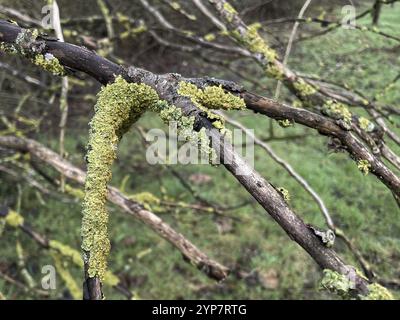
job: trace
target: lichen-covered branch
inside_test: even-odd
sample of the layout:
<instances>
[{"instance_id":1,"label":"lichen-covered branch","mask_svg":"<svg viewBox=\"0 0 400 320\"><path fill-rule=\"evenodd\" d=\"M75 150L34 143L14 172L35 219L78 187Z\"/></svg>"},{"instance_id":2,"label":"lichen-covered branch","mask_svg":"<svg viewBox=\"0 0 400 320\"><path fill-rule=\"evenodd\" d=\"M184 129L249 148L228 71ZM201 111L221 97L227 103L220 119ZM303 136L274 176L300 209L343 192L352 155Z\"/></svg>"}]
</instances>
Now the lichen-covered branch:
<instances>
[{"instance_id":1,"label":"lichen-covered branch","mask_svg":"<svg viewBox=\"0 0 400 320\"><path fill-rule=\"evenodd\" d=\"M349 131L345 130L333 121L323 116L304 109L295 108L255 94L244 92L242 96L246 102L248 108L256 112L278 120L290 119L295 122L317 130L321 134L337 139L340 143L343 150L347 151L350 155L358 164L363 160L368 162L369 171L373 174L380 180L394 193L396 197L400 197L400 178L391 170L378 158L371 152Z\"/></svg>"},{"instance_id":2,"label":"lichen-covered branch","mask_svg":"<svg viewBox=\"0 0 400 320\"><path fill-rule=\"evenodd\" d=\"M98 100L95 107L95 114L90 124L90 133L88 147L88 152L86 156L87 166L87 174L85 184L85 197L83 203L82 234L82 248L84 253L85 269L87 280L97 277L102 281L106 272L107 258L110 248L107 229L108 221L108 213L106 208L107 186L111 178L111 166L114 161L118 144L123 135L130 127L150 105L158 101L158 97L150 87L140 84L129 84L119 76L115 82L103 88L98 95Z\"/></svg>"},{"instance_id":3,"label":"lichen-covered branch","mask_svg":"<svg viewBox=\"0 0 400 320\"><path fill-rule=\"evenodd\" d=\"M304 107L313 109L321 112L335 120L336 123L344 129L349 131L355 128L356 133L361 132L359 138L367 142L372 141L376 138L376 143L380 143L382 139L379 134L371 135L379 128L373 128L370 130L363 129L362 119L352 114L346 106L331 99L326 97L320 88L308 82L282 63L278 58L277 54L267 43L261 36L258 31L261 25L257 24L247 26L240 17L237 11L225 0L208 0L214 7L222 21L217 24L218 27L224 26L221 30L225 32L241 46L252 52L255 60L265 71L270 77L282 82L285 86L301 100ZM380 164L385 171L391 171L382 161ZM364 105L368 106L370 102L364 100ZM393 177L393 172L390 173Z\"/></svg>"}]
</instances>

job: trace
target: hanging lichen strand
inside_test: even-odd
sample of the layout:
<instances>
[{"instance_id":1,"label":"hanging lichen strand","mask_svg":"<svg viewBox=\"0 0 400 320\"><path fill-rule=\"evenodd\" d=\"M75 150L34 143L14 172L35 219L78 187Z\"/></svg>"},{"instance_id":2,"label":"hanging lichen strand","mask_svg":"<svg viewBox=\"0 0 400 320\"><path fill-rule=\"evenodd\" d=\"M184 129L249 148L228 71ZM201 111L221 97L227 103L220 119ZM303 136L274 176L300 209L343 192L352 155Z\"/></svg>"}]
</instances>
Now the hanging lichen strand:
<instances>
[{"instance_id":1,"label":"hanging lichen strand","mask_svg":"<svg viewBox=\"0 0 400 320\"><path fill-rule=\"evenodd\" d=\"M108 223L108 214L106 206L107 185L111 178L111 166L116 157L117 146L123 135L145 110L158 101L158 96L152 88L143 84L127 83L122 77L117 77L114 83L102 88L98 95L98 99L95 108L95 114L90 124L90 130L88 148L86 159L87 163L87 175L85 185L85 195L83 203L82 234L82 248L88 276L92 278L97 277L102 281L106 272L107 259L110 249L107 227Z\"/></svg>"}]
</instances>

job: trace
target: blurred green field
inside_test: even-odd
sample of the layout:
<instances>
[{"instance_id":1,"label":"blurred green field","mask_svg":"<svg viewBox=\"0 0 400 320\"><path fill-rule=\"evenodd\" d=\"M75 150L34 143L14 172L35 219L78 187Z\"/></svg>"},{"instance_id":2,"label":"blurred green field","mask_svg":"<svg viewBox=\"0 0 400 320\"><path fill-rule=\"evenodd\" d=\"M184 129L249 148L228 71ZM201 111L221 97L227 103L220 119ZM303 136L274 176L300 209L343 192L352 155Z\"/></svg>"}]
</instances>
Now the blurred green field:
<instances>
[{"instance_id":1,"label":"blurred green field","mask_svg":"<svg viewBox=\"0 0 400 320\"><path fill-rule=\"evenodd\" d=\"M322 273L310 257L291 240L223 167L213 167L206 165L176 165L175 169L188 179L199 173L211 177L208 182L194 184L194 188L209 201L229 206L249 201L247 206L225 212L227 217L181 208L165 208L155 205L152 209L200 248L218 261L229 266L239 265L240 269L250 273L245 280L232 275L224 282L217 284L183 260L179 252L144 225L119 211L116 207L110 206L112 249L109 266L140 299L331 299L336 297L318 290L318 282ZM300 140L278 140L269 142L275 151L298 171L321 196L338 226L345 231L380 276L386 279L400 279L400 231L399 210L390 192L372 175L364 176L346 154L331 153L327 147L328 139L298 125L284 129L274 123L276 136L307 134ZM288 64L295 70L345 84L366 93L371 99L399 74L400 57L397 50L388 50L399 44L370 32L339 29L324 36L296 44ZM137 131L133 130L123 138L119 152L119 159L113 167L113 185L119 187L125 179L125 193L130 194L149 192L166 201L170 200L195 203L191 195L170 172L161 166L151 166L146 163L144 146ZM28 223L43 234L79 249L81 212L80 201L76 199L65 203L51 197L40 198L29 185L21 184L21 212ZM292 208L308 223L325 228L323 217L314 201L283 169L270 159L263 150L255 148L255 168L276 186L281 186L290 191ZM18 238L23 247L28 269L36 281L40 283L42 265L53 264L51 257L27 236L21 232L6 228L1 235L2 246L0 264L16 263L15 245ZM73 123L68 124L66 147L74 164L84 168L83 153L77 154L78 145L86 145L87 137L83 132L75 132ZM269 119L247 112L230 115L256 131L259 137L268 138ZM379 29L400 36L398 24L400 4L392 8L388 6L383 8ZM8 297L22 299L32 297L0 279L0 291ZM378 101L399 107L400 95L399 81ZM5 175L1 175L0 197L17 192L16 184ZM164 127L153 114L147 114L137 123L145 128ZM57 289L51 292L51 298L70 298L61 278L57 278ZM356 263L344 244L338 239L334 248L350 263ZM37 140L57 150L57 138L52 141L44 135ZM107 299L118 299L124 296L107 287L105 291ZM82 270L70 265L68 266L80 286ZM270 92L263 93L270 96L277 83L266 79L261 79ZM368 16L357 22L369 26L372 19ZM22 279L16 267L14 276ZM400 291L391 290L399 298ZM284 91L283 100L289 95ZM220 224L226 227L221 231Z\"/></svg>"}]
</instances>

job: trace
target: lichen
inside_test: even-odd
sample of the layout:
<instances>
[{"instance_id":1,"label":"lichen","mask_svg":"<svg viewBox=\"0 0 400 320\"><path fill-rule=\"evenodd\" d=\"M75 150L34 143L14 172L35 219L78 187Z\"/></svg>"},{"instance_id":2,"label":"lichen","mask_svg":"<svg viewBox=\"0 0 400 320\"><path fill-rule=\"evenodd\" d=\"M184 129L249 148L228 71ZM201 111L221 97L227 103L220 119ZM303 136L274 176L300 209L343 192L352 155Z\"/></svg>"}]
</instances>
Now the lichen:
<instances>
[{"instance_id":1,"label":"lichen","mask_svg":"<svg viewBox=\"0 0 400 320\"><path fill-rule=\"evenodd\" d=\"M211 33L207 34L204 36L204 38L205 40L209 42L211 42L215 40L216 38L215 34Z\"/></svg>"},{"instance_id":2,"label":"lichen","mask_svg":"<svg viewBox=\"0 0 400 320\"><path fill-rule=\"evenodd\" d=\"M120 38L123 39L124 39L130 36L134 37L138 35L147 31L148 29L146 25L141 21L138 26L134 27L130 27L129 23L127 27L126 26L126 31L120 33Z\"/></svg>"},{"instance_id":3,"label":"lichen","mask_svg":"<svg viewBox=\"0 0 400 320\"><path fill-rule=\"evenodd\" d=\"M365 300L394 300L394 298L390 291L384 287L377 283L373 283L373 284L368 285L369 294L366 296L361 296L360 299Z\"/></svg>"},{"instance_id":4,"label":"lichen","mask_svg":"<svg viewBox=\"0 0 400 320\"><path fill-rule=\"evenodd\" d=\"M363 278L363 279L368 281L369 279L365 276L363 272L357 268L354 268L355 271L357 275L361 278ZM342 231L338 229L336 230L336 234L340 235L339 234L340 231L342 236L343 235L343 231Z\"/></svg>"},{"instance_id":5,"label":"lichen","mask_svg":"<svg viewBox=\"0 0 400 320\"><path fill-rule=\"evenodd\" d=\"M362 117L361 116L358 120L360 128L365 131L368 132L369 132L373 131L374 127L374 125L371 121L366 118Z\"/></svg>"},{"instance_id":6,"label":"lichen","mask_svg":"<svg viewBox=\"0 0 400 320\"><path fill-rule=\"evenodd\" d=\"M349 299L353 297L350 293L351 290L354 289L354 284L346 276L334 271L329 269L323 270L324 276L320 283L320 289L328 290L339 295L344 299ZM384 287L376 283L372 283L367 286L369 293L365 296L361 295L354 297L362 300L394 300L393 295Z\"/></svg>"},{"instance_id":7,"label":"lichen","mask_svg":"<svg viewBox=\"0 0 400 320\"><path fill-rule=\"evenodd\" d=\"M225 10L226 18L230 23L237 14L237 12L235 8L231 6L228 2L225 2L223 5L223 9Z\"/></svg>"},{"instance_id":8,"label":"lichen","mask_svg":"<svg viewBox=\"0 0 400 320\"><path fill-rule=\"evenodd\" d=\"M49 247L54 250L58 253L67 258L74 264L80 268L84 267L83 266L83 261L81 253L67 245L55 240L50 240L49 243ZM111 272L110 271L106 271L104 278L104 284L111 285L109 286L114 286L118 284L119 282L119 278Z\"/></svg>"},{"instance_id":9,"label":"lichen","mask_svg":"<svg viewBox=\"0 0 400 320\"><path fill-rule=\"evenodd\" d=\"M335 242L336 236L333 230L328 229L325 233L323 237L322 236L322 240L325 246L329 248L333 247Z\"/></svg>"},{"instance_id":10,"label":"lichen","mask_svg":"<svg viewBox=\"0 0 400 320\"><path fill-rule=\"evenodd\" d=\"M79 199L83 199L85 195L84 191L83 190L79 188L75 188L71 186L68 184L66 184L64 189L66 193L74 197Z\"/></svg>"},{"instance_id":11,"label":"lichen","mask_svg":"<svg viewBox=\"0 0 400 320\"><path fill-rule=\"evenodd\" d=\"M95 114L90 124L88 151L86 156L87 164L87 175L85 185L85 197L83 203L82 234L82 248L84 255L84 259L88 266L88 277L98 277L103 281L107 266L107 257L110 250L107 227L108 223L108 213L106 207L107 185L111 178L111 166L116 157L117 146L123 135L145 110L149 108L159 100L155 91L150 87L144 84L129 83L121 77L117 77L113 83L102 88L98 95L98 100L95 107Z\"/></svg>"},{"instance_id":12,"label":"lichen","mask_svg":"<svg viewBox=\"0 0 400 320\"><path fill-rule=\"evenodd\" d=\"M364 160L362 159L358 161L357 164L358 169L366 176L370 172L371 168L371 165L368 160Z\"/></svg>"},{"instance_id":13,"label":"lichen","mask_svg":"<svg viewBox=\"0 0 400 320\"><path fill-rule=\"evenodd\" d=\"M107 227L108 223L108 213L106 207L107 185L111 178L111 166L116 157L117 146L123 135L138 118L147 110L157 112L162 120L167 123L173 121L177 123L178 134L184 139L199 146L202 157L207 156L211 163L216 157L215 151L210 147L210 141L204 128L197 132L194 129L194 117L188 117L183 114L181 109L160 99L154 89L144 84L129 83L119 76L114 82L101 89L98 95L98 100L95 107L95 114L90 124L88 151L86 156L87 164L87 175L85 185L85 195L83 203L82 234L82 247L84 260L88 267L88 277L98 277L103 280L106 273L107 259L110 249ZM178 93L185 96L189 96L195 104L205 109L245 109L245 104L242 99L230 93L226 93L222 87L208 87L200 89L193 85L182 81L179 87ZM209 115L217 120L221 119L216 115Z\"/></svg>"},{"instance_id":14,"label":"lichen","mask_svg":"<svg viewBox=\"0 0 400 320\"><path fill-rule=\"evenodd\" d=\"M64 244L56 240L50 240L49 242L49 246L50 248L55 250L65 257L68 257L75 265L79 266L83 266L83 262L81 254L76 250L67 245Z\"/></svg>"},{"instance_id":15,"label":"lichen","mask_svg":"<svg viewBox=\"0 0 400 320\"><path fill-rule=\"evenodd\" d=\"M349 129L351 128L352 120L352 115L347 106L341 103L336 102L332 100L328 100L324 105L322 108L322 112L328 116L336 120L343 120L344 123L347 127Z\"/></svg>"},{"instance_id":16,"label":"lichen","mask_svg":"<svg viewBox=\"0 0 400 320\"><path fill-rule=\"evenodd\" d=\"M36 48L32 47L32 46L36 40L39 34L38 30L36 29L22 29L22 30L17 36L15 40L15 45L18 51L20 51L23 55L26 54L24 50L24 49L29 48L31 48L34 52Z\"/></svg>"},{"instance_id":17,"label":"lichen","mask_svg":"<svg viewBox=\"0 0 400 320\"><path fill-rule=\"evenodd\" d=\"M246 108L246 105L243 99L229 92L225 92L222 86L208 86L203 89L199 89L196 85L188 82L182 81L179 84L178 94L189 97L196 103L200 105L209 109L239 110L242 110Z\"/></svg>"},{"instance_id":18,"label":"lichen","mask_svg":"<svg viewBox=\"0 0 400 320\"><path fill-rule=\"evenodd\" d=\"M281 127L286 128L292 126L293 126L293 121L289 119L284 119L282 120L278 120L278 123Z\"/></svg>"},{"instance_id":19,"label":"lichen","mask_svg":"<svg viewBox=\"0 0 400 320\"><path fill-rule=\"evenodd\" d=\"M0 51L4 51L2 52L9 54L14 54L18 53L18 51L14 45L3 42L1 42L0 45Z\"/></svg>"},{"instance_id":20,"label":"lichen","mask_svg":"<svg viewBox=\"0 0 400 320\"><path fill-rule=\"evenodd\" d=\"M290 200L290 194L288 190L282 187L278 187L280 188L277 188L277 190L282 196L285 201L285 202L289 202Z\"/></svg>"},{"instance_id":21,"label":"lichen","mask_svg":"<svg viewBox=\"0 0 400 320\"><path fill-rule=\"evenodd\" d=\"M353 283L346 276L339 273L335 271L328 269L323 270L324 275L320 283L320 290L327 290L338 295L344 299L349 299L350 297L349 291L353 288Z\"/></svg>"},{"instance_id":22,"label":"lichen","mask_svg":"<svg viewBox=\"0 0 400 320\"><path fill-rule=\"evenodd\" d=\"M12 227L14 227L16 228L24 224L24 219L20 214L13 210L9 210L9 211L5 219L6 224Z\"/></svg>"},{"instance_id":23,"label":"lichen","mask_svg":"<svg viewBox=\"0 0 400 320\"><path fill-rule=\"evenodd\" d=\"M138 193L130 196L129 198L133 199L138 202L141 203L154 203L158 204L160 203L160 199L158 198L153 194L149 192L141 192L143 193Z\"/></svg>"},{"instance_id":24,"label":"lichen","mask_svg":"<svg viewBox=\"0 0 400 320\"><path fill-rule=\"evenodd\" d=\"M43 68L45 70L50 72L55 75L62 76L65 74L65 70L58 59L51 53L47 53L43 54L45 47L44 42L36 42L36 40L39 35L38 29L23 29L17 36L15 40L15 45L8 44L2 43L0 49L8 53L18 53L27 58L31 60L32 63Z\"/></svg>"},{"instance_id":25,"label":"lichen","mask_svg":"<svg viewBox=\"0 0 400 320\"><path fill-rule=\"evenodd\" d=\"M334 246L336 236L334 231L330 229L326 230L326 231L318 229L310 225L309 226L314 233L321 241L325 246L329 248Z\"/></svg>"},{"instance_id":26,"label":"lichen","mask_svg":"<svg viewBox=\"0 0 400 320\"><path fill-rule=\"evenodd\" d=\"M65 70L63 66L60 63L58 59L51 54L47 53L45 55L39 54L35 55L35 56L32 60L33 63L38 66L43 68L45 70L52 73L54 75L58 76L62 76L65 74Z\"/></svg>"},{"instance_id":27,"label":"lichen","mask_svg":"<svg viewBox=\"0 0 400 320\"><path fill-rule=\"evenodd\" d=\"M197 17L194 15L187 12L185 11L187 10L183 9L180 3L176 1L168 1L168 3L172 9L177 11L182 15L186 17L188 19L193 21L197 20Z\"/></svg>"},{"instance_id":28,"label":"lichen","mask_svg":"<svg viewBox=\"0 0 400 320\"><path fill-rule=\"evenodd\" d=\"M71 274L68 269L67 270L68 264L64 261L62 260L59 254L55 253L52 254L52 255L57 272L64 282L66 287L69 291L74 300L81 300L82 298L82 291Z\"/></svg>"},{"instance_id":29,"label":"lichen","mask_svg":"<svg viewBox=\"0 0 400 320\"><path fill-rule=\"evenodd\" d=\"M317 92L315 88L311 85L307 83L302 79L301 80L300 78L295 81L294 81L293 85L297 93L302 97L307 97L313 95Z\"/></svg>"},{"instance_id":30,"label":"lichen","mask_svg":"<svg viewBox=\"0 0 400 320\"><path fill-rule=\"evenodd\" d=\"M369 105L369 101L367 99L363 99L362 102L363 105L368 106Z\"/></svg>"},{"instance_id":31,"label":"lichen","mask_svg":"<svg viewBox=\"0 0 400 320\"><path fill-rule=\"evenodd\" d=\"M247 29L245 34L242 34L237 31L236 30L232 32L232 36L250 51L255 54L259 54L263 57L266 62L273 62L277 59L277 54L275 50L271 49L266 42L260 35L258 31L261 26L262 25L258 23L254 23L256 24L249 25Z\"/></svg>"},{"instance_id":32,"label":"lichen","mask_svg":"<svg viewBox=\"0 0 400 320\"><path fill-rule=\"evenodd\" d=\"M153 194L149 192L141 192L143 193L139 193L131 195L128 198L133 200L143 205L147 210L151 210L153 205L157 206L158 205L160 204L160 199L158 198Z\"/></svg>"},{"instance_id":33,"label":"lichen","mask_svg":"<svg viewBox=\"0 0 400 320\"><path fill-rule=\"evenodd\" d=\"M269 62L271 63L268 63L266 68L265 71L269 76L277 80L282 80L284 79L284 75L283 70L274 63L273 62Z\"/></svg>"},{"instance_id":34,"label":"lichen","mask_svg":"<svg viewBox=\"0 0 400 320\"><path fill-rule=\"evenodd\" d=\"M207 117L212 123L214 127L220 130L220 132L225 131L225 122L223 117L214 113L210 110L216 109L231 110L242 110L246 108L246 105L243 99L229 92L225 92L222 86L208 86L203 89L199 89L196 85L183 81L179 82L178 94L189 97L196 106L203 111L204 111Z\"/></svg>"},{"instance_id":35,"label":"lichen","mask_svg":"<svg viewBox=\"0 0 400 320\"><path fill-rule=\"evenodd\" d=\"M193 116L191 117L184 116L181 109L173 105L169 105L164 101L160 101L157 106L153 111L158 112L160 117L166 124L170 124L171 122L175 122L177 126L177 132L181 139L199 147L202 158L207 160L211 163L214 163L216 156L215 150L210 146L210 140L207 135L205 127L197 132L193 128L195 119Z\"/></svg>"}]
</instances>

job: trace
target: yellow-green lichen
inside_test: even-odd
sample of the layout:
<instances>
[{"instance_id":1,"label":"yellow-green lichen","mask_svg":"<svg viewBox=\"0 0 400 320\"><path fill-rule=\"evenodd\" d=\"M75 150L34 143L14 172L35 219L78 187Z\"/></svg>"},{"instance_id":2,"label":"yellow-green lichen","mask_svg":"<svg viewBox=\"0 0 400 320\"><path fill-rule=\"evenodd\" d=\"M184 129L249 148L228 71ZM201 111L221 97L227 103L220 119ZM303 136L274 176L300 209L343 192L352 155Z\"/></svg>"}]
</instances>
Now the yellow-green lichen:
<instances>
[{"instance_id":1,"label":"yellow-green lichen","mask_svg":"<svg viewBox=\"0 0 400 320\"><path fill-rule=\"evenodd\" d=\"M27 58L31 60L31 62L47 71L51 72L55 75L61 76L65 74L65 70L58 60L53 54L49 53L43 53L45 49L45 45L44 42L36 42L39 32L37 29L23 29L17 36L15 42L14 48L16 52Z\"/></svg>"},{"instance_id":2,"label":"yellow-green lichen","mask_svg":"<svg viewBox=\"0 0 400 320\"><path fill-rule=\"evenodd\" d=\"M129 196L129 199L131 199L141 204L148 210L152 210L152 206L158 206L160 203L160 199L158 198L153 194L149 192L142 192L140 193L134 194Z\"/></svg>"},{"instance_id":3,"label":"yellow-green lichen","mask_svg":"<svg viewBox=\"0 0 400 320\"><path fill-rule=\"evenodd\" d=\"M168 0L168 3L172 9L176 10L177 11L188 19L193 21L197 20L196 16L187 12L186 10L182 8L181 4L179 2L175 1L169 2Z\"/></svg>"},{"instance_id":4,"label":"yellow-green lichen","mask_svg":"<svg viewBox=\"0 0 400 320\"><path fill-rule=\"evenodd\" d=\"M300 100L296 100L292 102L293 107L298 108L304 108L304 103Z\"/></svg>"},{"instance_id":5,"label":"yellow-green lichen","mask_svg":"<svg viewBox=\"0 0 400 320\"><path fill-rule=\"evenodd\" d=\"M355 286L346 276L339 273L335 271L329 269L325 269L323 272L323 277L320 283L320 290L327 290L338 295L344 299L349 299L350 297L349 291Z\"/></svg>"},{"instance_id":6,"label":"yellow-green lichen","mask_svg":"<svg viewBox=\"0 0 400 320\"><path fill-rule=\"evenodd\" d=\"M214 127L218 129L222 133L228 133L224 126L225 122L223 117L212 112L210 109L238 110L242 110L246 108L246 105L243 99L231 93L225 92L222 86L208 86L203 89L199 89L196 85L183 81L182 80L179 84L178 94L189 97L195 105L206 113L207 117L212 123Z\"/></svg>"},{"instance_id":7,"label":"yellow-green lichen","mask_svg":"<svg viewBox=\"0 0 400 320\"><path fill-rule=\"evenodd\" d=\"M168 123L174 120L177 124L178 134L186 140L199 145L202 156L206 155L212 161L216 157L215 152L210 146L210 141L203 127L199 132L194 132L194 117L187 117L183 115L182 110L159 99L157 93L149 86L142 84L128 83L121 77L117 77L115 82L103 88L98 95L98 100L95 107L95 114L90 124L90 131L87 156L87 175L85 185L85 195L83 203L82 236L82 247L84 260L87 264L89 277L98 277L103 280L106 273L107 259L110 248L107 229L108 219L108 213L106 209L107 184L111 178L111 166L116 156L117 145L124 134L129 128L145 111L149 109L158 113L163 121ZM229 93L225 93L221 87L206 87L204 91L183 82L178 93L189 96L193 102L206 108L242 109L246 106L243 100Z\"/></svg>"},{"instance_id":8,"label":"yellow-green lichen","mask_svg":"<svg viewBox=\"0 0 400 320\"><path fill-rule=\"evenodd\" d=\"M116 157L117 146L124 133L130 128L131 124L137 120L145 110L149 108L158 101L158 96L152 88L144 84L129 83L121 77L117 77L113 83L102 88L98 95L98 100L95 106L95 114L90 124L88 151L86 156L87 164L87 175L85 185L85 197L83 203L82 234L82 248L84 255L84 259L88 266L88 277L98 277L103 280L107 266L107 257L110 250L107 227L108 223L108 213L106 207L107 185L111 178L111 166Z\"/></svg>"},{"instance_id":9,"label":"yellow-green lichen","mask_svg":"<svg viewBox=\"0 0 400 320\"><path fill-rule=\"evenodd\" d=\"M175 122L177 126L178 135L185 141L192 143L194 145L198 146L202 158L206 159L212 164L216 158L216 154L214 149L210 145L210 140L207 135L205 127L197 132L193 129L195 118L191 117L184 116L181 109L173 105L171 106L164 101L160 101L157 108L152 110L159 113L161 119L167 124Z\"/></svg>"},{"instance_id":10,"label":"yellow-green lichen","mask_svg":"<svg viewBox=\"0 0 400 320\"><path fill-rule=\"evenodd\" d=\"M134 37L138 35L147 31L148 29L146 25L142 22L141 21L139 25L135 27L130 27L128 24L127 30L123 32L120 33L120 38L123 39L124 39L130 36Z\"/></svg>"},{"instance_id":11,"label":"yellow-green lichen","mask_svg":"<svg viewBox=\"0 0 400 320\"><path fill-rule=\"evenodd\" d=\"M223 5L223 8L225 11L226 18L230 23L233 19L237 14L237 13L236 9L227 2L226 1Z\"/></svg>"},{"instance_id":12,"label":"yellow-green lichen","mask_svg":"<svg viewBox=\"0 0 400 320\"><path fill-rule=\"evenodd\" d=\"M52 73L53 75L62 76L65 74L65 70L63 66L60 63L58 59L51 54L47 53L45 55L39 54L36 55L32 60L33 63L38 66L43 68L43 69Z\"/></svg>"},{"instance_id":13,"label":"yellow-green lichen","mask_svg":"<svg viewBox=\"0 0 400 320\"><path fill-rule=\"evenodd\" d=\"M83 199L85 195L84 191L83 190L79 188L75 188L71 186L68 184L66 184L64 189L66 193L74 197L79 199Z\"/></svg>"},{"instance_id":14,"label":"yellow-green lichen","mask_svg":"<svg viewBox=\"0 0 400 320\"><path fill-rule=\"evenodd\" d=\"M0 51L3 51L4 53L11 54L16 54L18 51L14 45L3 42L1 42L0 45Z\"/></svg>"},{"instance_id":15,"label":"yellow-green lichen","mask_svg":"<svg viewBox=\"0 0 400 320\"><path fill-rule=\"evenodd\" d=\"M69 258L75 265L79 266L83 266L83 262L82 257L80 252L74 249L69 246L62 243L56 240L50 240L49 242L49 246L52 250L53 249L59 253L63 256Z\"/></svg>"},{"instance_id":16,"label":"yellow-green lichen","mask_svg":"<svg viewBox=\"0 0 400 320\"><path fill-rule=\"evenodd\" d=\"M371 168L371 165L368 160L364 160L362 159L358 161L357 164L358 169L366 176L370 172Z\"/></svg>"},{"instance_id":17,"label":"yellow-green lichen","mask_svg":"<svg viewBox=\"0 0 400 320\"><path fill-rule=\"evenodd\" d=\"M68 269L68 264L67 262L62 260L59 254L55 253L52 254L52 255L56 269L58 274L64 282L66 287L69 291L74 300L81 300L82 298L82 291L71 274Z\"/></svg>"},{"instance_id":18,"label":"yellow-green lichen","mask_svg":"<svg viewBox=\"0 0 400 320\"><path fill-rule=\"evenodd\" d=\"M284 74L282 68L280 67L276 64L272 62L269 62L266 67L265 72L271 77L277 80L283 80L284 78Z\"/></svg>"},{"instance_id":19,"label":"yellow-green lichen","mask_svg":"<svg viewBox=\"0 0 400 320\"><path fill-rule=\"evenodd\" d=\"M49 243L49 247L64 257L69 259L72 263L81 268L83 267L83 261L81 253L73 248L58 241L54 240L50 240ZM119 282L119 278L111 272L110 271L106 271L104 278L104 284L111 285L109 286L114 286L118 284Z\"/></svg>"},{"instance_id":20,"label":"yellow-green lichen","mask_svg":"<svg viewBox=\"0 0 400 320\"><path fill-rule=\"evenodd\" d=\"M359 297L363 300L394 300L394 298L390 291L384 287L377 283L373 283L373 284L368 285L369 294L366 296Z\"/></svg>"},{"instance_id":21,"label":"yellow-green lichen","mask_svg":"<svg viewBox=\"0 0 400 320\"><path fill-rule=\"evenodd\" d=\"M285 202L289 202L290 200L290 194L288 190L282 187L278 187L280 188L277 188L277 190L282 196L285 201Z\"/></svg>"},{"instance_id":22,"label":"yellow-green lichen","mask_svg":"<svg viewBox=\"0 0 400 320\"><path fill-rule=\"evenodd\" d=\"M246 105L243 99L229 92L225 92L222 86L208 86L203 89L199 89L196 85L188 82L182 81L179 84L178 94L189 97L196 103L206 108L211 109L238 110L242 110L246 108Z\"/></svg>"},{"instance_id":23,"label":"yellow-green lichen","mask_svg":"<svg viewBox=\"0 0 400 320\"><path fill-rule=\"evenodd\" d=\"M292 126L293 126L293 121L289 119L284 119L282 120L278 120L278 123L281 127L286 128Z\"/></svg>"},{"instance_id":24,"label":"yellow-green lichen","mask_svg":"<svg viewBox=\"0 0 400 320\"><path fill-rule=\"evenodd\" d=\"M36 40L40 32L36 29L22 29L22 30L17 36L15 40L15 42L16 46L21 50L19 51L23 51L24 48L27 48L31 46Z\"/></svg>"},{"instance_id":25,"label":"yellow-green lichen","mask_svg":"<svg viewBox=\"0 0 400 320\"><path fill-rule=\"evenodd\" d=\"M141 193L135 194L130 196L129 198L134 200L138 202L143 204L145 203L154 204L158 204L160 203L160 199L158 198L153 194L149 192L143 192Z\"/></svg>"},{"instance_id":26,"label":"yellow-green lichen","mask_svg":"<svg viewBox=\"0 0 400 320\"><path fill-rule=\"evenodd\" d=\"M275 61L277 57L276 51L270 48L266 42L260 35L258 31L262 25L258 23L254 23L256 24L249 25L245 34L239 32L239 31L235 30L231 33L233 37L251 52L255 54L261 55L267 63L271 63ZM276 69L277 74L281 74L280 70ZM272 65L268 68L276 68L276 66Z\"/></svg>"},{"instance_id":27,"label":"yellow-green lichen","mask_svg":"<svg viewBox=\"0 0 400 320\"><path fill-rule=\"evenodd\" d=\"M16 228L24 224L24 219L20 214L13 210L9 210L9 211L5 219L6 224L12 227L14 227Z\"/></svg>"},{"instance_id":28,"label":"yellow-green lichen","mask_svg":"<svg viewBox=\"0 0 400 320\"><path fill-rule=\"evenodd\" d=\"M317 92L315 88L311 85L307 83L302 79L297 79L293 84L294 87L296 91L301 97L305 97L313 95Z\"/></svg>"},{"instance_id":29,"label":"yellow-green lichen","mask_svg":"<svg viewBox=\"0 0 400 320\"><path fill-rule=\"evenodd\" d=\"M328 100L324 105L322 109L322 112L332 118L336 120L342 120L344 125L349 129L351 128L352 120L352 115L347 106L341 103L336 102L332 100Z\"/></svg>"},{"instance_id":30,"label":"yellow-green lichen","mask_svg":"<svg viewBox=\"0 0 400 320\"><path fill-rule=\"evenodd\" d=\"M216 38L215 34L211 33L207 34L204 36L204 38L205 40L209 42L211 42L215 40Z\"/></svg>"},{"instance_id":31,"label":"yellow-green lichen","mask_svg":"<svg viewBox=\"0 0 400 320\"><path fill-rule=\"evenodd\" d=\"M369 132L373 131L374 127L374 125L371 121L366 118L362 117L361 116L358 120L360 128L365 131L368 132Z\"/></svg>"}]
</instances>

